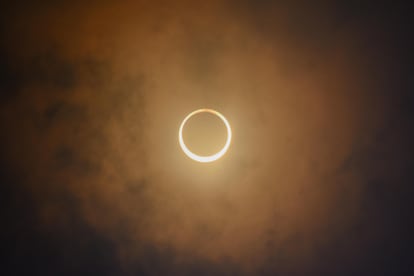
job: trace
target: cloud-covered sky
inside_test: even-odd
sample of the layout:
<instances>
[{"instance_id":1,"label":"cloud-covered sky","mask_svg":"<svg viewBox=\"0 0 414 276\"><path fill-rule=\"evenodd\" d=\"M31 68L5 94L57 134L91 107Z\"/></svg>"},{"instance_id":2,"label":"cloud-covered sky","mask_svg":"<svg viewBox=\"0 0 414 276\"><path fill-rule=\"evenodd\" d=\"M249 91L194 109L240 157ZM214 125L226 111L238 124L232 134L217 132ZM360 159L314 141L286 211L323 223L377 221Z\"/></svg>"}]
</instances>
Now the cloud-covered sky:
<instances>
[{"instance_id":1,"label":"cloud-covered sky","mask_svg":"<svg viewBox=\"0 0 414 276\"><path fill-rule=\"evenodd\" d=\"M1 4L0 39L0 196L2 218L2 269L6 275L408 275L411 270L412 241L413 147L413 100L411 24L406 6L355 1L214 1L42 1L38 3ZM177 131L182 119L190 112L201 107L215 108L227 117L233 128L233 143L225 157L211 164L199 164L187 158L178 146Z\"/></svg>"}]
</instances>

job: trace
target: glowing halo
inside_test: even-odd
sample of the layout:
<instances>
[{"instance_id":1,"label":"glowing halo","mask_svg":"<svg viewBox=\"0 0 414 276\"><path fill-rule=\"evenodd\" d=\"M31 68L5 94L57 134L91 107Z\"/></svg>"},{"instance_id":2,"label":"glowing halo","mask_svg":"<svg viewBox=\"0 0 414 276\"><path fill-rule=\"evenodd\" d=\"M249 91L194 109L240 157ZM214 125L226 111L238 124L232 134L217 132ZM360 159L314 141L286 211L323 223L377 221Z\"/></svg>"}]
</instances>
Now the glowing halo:
<instances>
[{"instance_id":1,"label":"glowing halo","mask_svg":"<svg viewBox=\"0 0 414 276\"><path fill-rule=\"evenodd\" d=\"M187 156L192 159L198 162L204 163L211 162L215 161L222 157L227 151L230 145L232 136L231 128L226 118L219 112L212 109L202 108L204 109L199 109L192 112L186 116L180 126L179 131L179 142L182 149ZM206 113L210 113L215 115L221 119L225 125L227 130L227 138L226 142L224 146L221 150L214 154L206 156L201 156L194 153L189 150L184 142L182 132L185 125L188 120L193 116L199 113Z\"/></svg>"}]
</instances>

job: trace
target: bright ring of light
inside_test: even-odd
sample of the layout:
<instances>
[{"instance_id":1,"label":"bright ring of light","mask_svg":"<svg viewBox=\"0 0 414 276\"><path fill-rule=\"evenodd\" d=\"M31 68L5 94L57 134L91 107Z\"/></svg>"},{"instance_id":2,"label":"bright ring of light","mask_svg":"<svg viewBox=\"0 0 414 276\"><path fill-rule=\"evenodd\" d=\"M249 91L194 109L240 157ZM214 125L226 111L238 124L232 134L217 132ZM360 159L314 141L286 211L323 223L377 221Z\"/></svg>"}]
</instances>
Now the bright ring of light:
<instances>
[{"instance_id":1,"label":"bright ring of light","mask_svg":"<svg viewBox=\"0 0 414 276\"><path fill-rule=\"evenodd\" d=\"M183 120L179 129L179 142L182 149L187 156L196 161L204 163L216 161L224 155L230 146L232 134L230 126L226 118L220 113L212 109L208 109L204 108L205 109L199 109L192 112ZM182 132L184 127L186 123L190 118L199 113L210 113L215 115L221 119L225 125L227 130L227 139L225 144L223 148L215 154L206 156L201 156L194 153L189 150L185 144L183 138Z\"/></svg>"}]
</instances>

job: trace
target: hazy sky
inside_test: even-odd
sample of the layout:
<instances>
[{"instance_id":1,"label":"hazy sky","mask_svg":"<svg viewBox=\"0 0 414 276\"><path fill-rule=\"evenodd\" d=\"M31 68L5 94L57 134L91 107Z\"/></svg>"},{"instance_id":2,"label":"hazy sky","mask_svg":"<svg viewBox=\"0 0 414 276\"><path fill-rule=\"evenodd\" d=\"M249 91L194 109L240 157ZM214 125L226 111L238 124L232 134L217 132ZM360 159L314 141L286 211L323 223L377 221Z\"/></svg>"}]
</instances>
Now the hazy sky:
<instances>
[{"instance_id":1,"label":"hazy sky","mask_svg":"<svg viewBox=\"0 0 414 276\"><path fill-rule=\"evenodd\" d=\"M12 275L409 275L412 271L413 227L411 210L413 189L413 120L412 33L409 10L405 6L373 4L366 1L291 1L216 0L208 1L42 1L38 3L2 4L0 22L0 197L3 220L1 234L3 270ZM179 147L177 133L181 121L189 112L202 107L214 108L224 114L233 126L233 140L229 152L219 161L209 164L196 163L185 156Z\"/></svg>"}]
</instances>

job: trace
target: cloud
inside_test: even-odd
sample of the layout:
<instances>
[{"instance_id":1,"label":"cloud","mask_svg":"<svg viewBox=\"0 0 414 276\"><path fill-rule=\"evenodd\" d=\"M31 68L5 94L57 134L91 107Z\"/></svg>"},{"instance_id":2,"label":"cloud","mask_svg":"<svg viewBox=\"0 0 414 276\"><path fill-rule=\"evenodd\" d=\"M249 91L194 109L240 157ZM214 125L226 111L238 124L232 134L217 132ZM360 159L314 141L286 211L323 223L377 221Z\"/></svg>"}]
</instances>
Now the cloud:
<instances>
[{"instance_id":1,"label":"cloud","mask_svg":"<svg viewBox=\"0 0 414 276\"><path fill-rule=\"evenodd\" d=\"M390 269L395 262L403 269L406 260L399 245L408 234L387 224L391 222L399 229L407 228L409 201L405 192L412 178L408 150L411 138L408 86L396 72L402 72L403 57L393 52L401 35L382 31L395 17L388 18L385 9L364 4L308 3L298 1L288 4L270 1L212 1L201 4L138 1L121 3L105 1L98 3L57 3L53 5L35 5L30 9L10 8L1 34L8 39L2 44L0 133L2 170L7 211L15 216L7 233L20 244L17 248L9 241L9 265L21 259L33 265L27 267L39 272L47 268L55 274L95 273L102 275L309 275L333 274L354 275ZM178 124L186 113L203 106L215 107L230 120L234 134L233 144L225 158L206 167L185 159L176 140ZM36 240L44 241L46 248L40 256L33 253L44 249ZM19 222L29 225L26 235ZM28 205L17 203L21 197Z\"/></svg>"}]
</instances>

